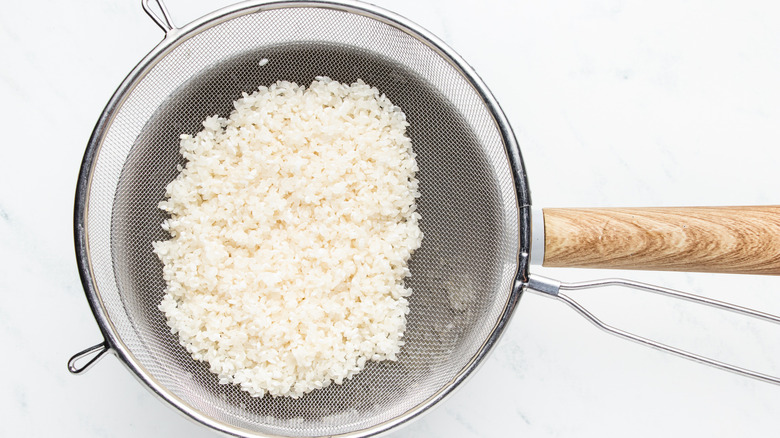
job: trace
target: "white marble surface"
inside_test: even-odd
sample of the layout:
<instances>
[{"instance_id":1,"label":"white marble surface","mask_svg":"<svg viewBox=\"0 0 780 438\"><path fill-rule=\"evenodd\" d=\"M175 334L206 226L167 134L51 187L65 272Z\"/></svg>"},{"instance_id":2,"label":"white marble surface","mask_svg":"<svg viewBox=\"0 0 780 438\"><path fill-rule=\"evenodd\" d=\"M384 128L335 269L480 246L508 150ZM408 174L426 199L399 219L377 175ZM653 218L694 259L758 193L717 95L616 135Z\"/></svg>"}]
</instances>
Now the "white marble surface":
<instances>
[{"instance_id":1,"label":"white marble surface","mask_svg":"<svg viewBox=\"0 0 780 438\"><path fill-rule=\"evenodd\" d=\"M522 145L535 204L542 207L778 204L780 183L780 10L773 1L629 1L613 0L531 1L487 0L483 3L446 0L376 0L438 34L475 67L502 104ZM64 364L71 354L101 339L84 297L74 261L72 237L72 205L77 172L87 139L104 105L125 75L163 36L143 13L138 0L42 1L5 3L0 18L0 110L5 121L0 164L0 343L4 349L0 363L0 436L165 437L209 437L214 433L184 419L149 394L114 357L107 357L83 377L70 376ZM549 437L776 436L780 428L780 387L738 377L611 337L593 327L562 304L537 296L525 295L505 336L479 372L450 398L416 422L389 435L395 438L513 436ZM706 354L780 375L780 328L628 291L609 290L581 293L582 299L609 322ZM780 278L703 274L555 270L535 267L532 271L568 281L618 275L692 291L780 314ZM229 2L169 0L167 5L180 25Z\"/></svg>"}]
</instances>

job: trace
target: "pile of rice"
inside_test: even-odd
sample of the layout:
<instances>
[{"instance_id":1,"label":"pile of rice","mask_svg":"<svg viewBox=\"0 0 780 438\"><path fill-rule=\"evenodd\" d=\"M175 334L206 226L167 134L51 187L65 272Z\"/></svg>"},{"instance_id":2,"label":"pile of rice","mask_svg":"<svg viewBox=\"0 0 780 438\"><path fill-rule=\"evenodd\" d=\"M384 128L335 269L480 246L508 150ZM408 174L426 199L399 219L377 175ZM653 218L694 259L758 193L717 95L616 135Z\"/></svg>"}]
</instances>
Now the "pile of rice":
<instances>
[{"instance_id":1,"label":"pile of rice","mask_svg":"<svg viewBox=\"0 0 780 438\"><path fill-rule=\"evenodd\" d=\"M308 87L281 81L236 100L229 118L208 117L197 136L181 135L180 151L187 161L177 178L167 186L161 208L171 215L162 226L173 238L154 244L154 250L164 264L165 294L160 306L172 331L195 360L206 361L224 384L233 383L257 398L265 395L298 397L334 382L340 384L362 370L368 361L395 360L402 346L410 291L402 282L410 273L406 264L423 239L414 205L418 194L417 167L403 112L375 89L360 81L348 86L321 76Z\"/></svg>"}]
</instances>

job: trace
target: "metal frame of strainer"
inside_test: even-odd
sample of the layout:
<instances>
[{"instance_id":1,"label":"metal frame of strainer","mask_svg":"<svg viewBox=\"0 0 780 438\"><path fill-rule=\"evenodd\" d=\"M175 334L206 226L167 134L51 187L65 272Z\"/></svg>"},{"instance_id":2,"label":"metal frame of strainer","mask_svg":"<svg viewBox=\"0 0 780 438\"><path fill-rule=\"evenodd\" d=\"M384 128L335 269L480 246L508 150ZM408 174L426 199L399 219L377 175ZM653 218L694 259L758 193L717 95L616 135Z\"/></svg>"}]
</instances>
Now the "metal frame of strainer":
<instances>
[{"instance_id":1,"label":"metal frame of strainer","mask_svg":"<svg viewBox=\"0 0 780 438\"><path fill-rule=\"evenodd\" d=\"M142 0L143 9L166 34L164 40L138 64L117 89L98 120L85 152L77 186L74 217L74 229L78 267L88 301L104 338L103 342L77 353L68 361L68 369L76 375L85 372L108 352L115 354L132 372L135 376L157 396L191 419L216 430L236 436L258 436L255 432L230 426L203 415L188 405L145 372L117 334L102 302L100 292L94 283L85 221L89 207L88 198L95 163L103 138L117 111L138 81L184 37L206 25L215 25L246 13L276 8L318 6L367 15L413 35L458 69L479 94L494 117L503 138L516 190L520 244L517 275L507 302L494 327L476 355L455 379L427 400L399 417L359 431L338 436L370 436L388 431L416 417L443 399L473 373L496 343L510 319L523 292L527 290L561 300L598 327L620 337L702 363L774 384L780 384L779 378L727 364L628 333L605 324L562 291L608 286L620 286L647 291L702 304L780 324L780 317L679 291L621 279L610 279L578 283L565 283L528 273L529 263L535 264L543 258L543 225L541 211L531 211L530 194L520 151L510 125L495 99L476 73L464 60L434 35L402 17L372 5L347 0L319 1L244 2L218 10L180 28L175 26L165 5L161 0L154 0L160 10L156 13L149 5L149 0Z\"/></svg>"},{"instance_id":2,"label":"metal frame of strainer","mask_svg":"<svg viewBox=\"0 0 780 438\"><path fill-rule=\"evenodd\" d=\"M291 0L285 1L249 1L229 6L202 17L180 28L175 26L163 0L153 0L160 10L156 13L150 6L150 0L142 0L143 9L165 33L165 37L131 72L120 85L102 112L88 143L82 163L76 190L74 216L74 232L77 262L81 279L90 306L105 340L74 355L68 362L68 370L74 374L84 373L108 353L116 355L135 377L155 395L189 418L215 430L235 436L268 436L225 424L200 413L163 386L146 372L117 334L96 286L91 263L86 220L89 208L88 199L95 164L104 137L114 117L134 86L183 38L207 25L213 26L241 15L275 8L296 7L326 7L369 16L411 34L457 68L478 93L494 117L503 138L516 190L520 239L517 276L508 299L492 330L472 359L454 379L425 401L398 417L359 431L335 435L341 437L372 436L386 432L410 421L441 401L473 373L496 344L509 321L528 281L527 276L531 241L530 218L530 194L519 148L509 123L494 97L473 69L458 55L438 38L419 26L400 16L370 4L350 0L324 1Z\"/></svg>"}]
</instances>

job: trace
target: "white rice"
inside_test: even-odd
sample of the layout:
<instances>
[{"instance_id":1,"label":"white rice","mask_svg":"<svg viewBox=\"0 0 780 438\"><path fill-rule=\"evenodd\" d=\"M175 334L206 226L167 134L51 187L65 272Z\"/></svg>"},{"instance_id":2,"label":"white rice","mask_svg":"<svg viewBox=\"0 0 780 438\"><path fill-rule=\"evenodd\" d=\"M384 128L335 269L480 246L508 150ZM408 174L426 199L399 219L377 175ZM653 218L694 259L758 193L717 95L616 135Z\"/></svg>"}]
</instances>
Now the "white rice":
<instances>
[{"instance_id":1,"label":"white rice","mask_svg":"<svg viewBox=\"0 0 780 438\"><path fill-rule=\"evenodd\" d=\"M167 292L159 307L165 314L170 328L194 359L208 362L223 384L234 383L257 398L265 395L298 397L334 382L340 384L362 370L368 361L395 360L402 345L410 291L402 282L410 273L406 264L423 239L414 205L418 194L417 167L403 112L375 89L360 81L348 86L321 76L308 87L281 81L238 99L229 118L208 117L197 136L181 135L180 152L188 161L178 177L168 185L160 208L171 214L162 227L172 235L171 240L154 243L154 250L163 263Z\"/></svg>"}]
</instances>

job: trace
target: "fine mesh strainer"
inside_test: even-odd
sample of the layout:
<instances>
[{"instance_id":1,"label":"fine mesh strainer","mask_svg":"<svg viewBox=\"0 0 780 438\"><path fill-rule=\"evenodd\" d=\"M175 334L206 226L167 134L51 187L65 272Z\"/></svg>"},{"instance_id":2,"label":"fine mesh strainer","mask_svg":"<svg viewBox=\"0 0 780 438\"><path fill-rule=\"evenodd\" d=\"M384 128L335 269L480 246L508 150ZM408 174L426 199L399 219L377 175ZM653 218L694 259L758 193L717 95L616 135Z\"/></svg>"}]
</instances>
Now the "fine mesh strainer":
<instances>
[{"instance_id":1,"label":"fine mesh strainer","mask_svg":"<svg viewBox=\"0 0 780 438\"><path fill-rule=\"evenodd\" d=\"M217 430L236 436L366 436L383 432L418 415L450 393L475 369L499 338L524 289L558 297L597 324L601 323L560 291L605 283L564 284L527 273L531 257L553 264L561 260L555 224L566 223L565 211L533 212L522 160L512 130L490 92L469 66L435 37L405 19L370 5L348 1L247 2L223 9L179 29L173 25L163 3L156 1L156 11L144 0L144 9L166 33L165 39L131 72L108 103L92 135L84 157L76 194L75 231L78 264L86 294L106 341L74 356L69 363L70 371L81 374L107 352L112 352L153 392L191 418ZM298 399L266 397L257 400L232 385L220 385L205 363L194 361L170 331L158 306L164 292L161 264L152 251L152 242L169 238L160 225L166 217L157 206L183 160L178 153L179 135L197 133L207 115L227 115L240 94L282 79L308 85L318 75L349 84L360 79L377 88L405 111L419 168L421 227L426 238L410 262L412 295L402 351L398 361L374 363L343 385L332 385ZM723 364L600 325L605 329L674 353L778 384L776 378ZM700 297L632 282L609 281L701 302ZM778 322L780 318L706 299L707 304ZM770 233L780 234L776 206L746 211L754 216L768 210ZM780 272L777 258L759 266L766 272ZM609 266L627 267L613 261Z\"/></svg>"}]
</instances>

